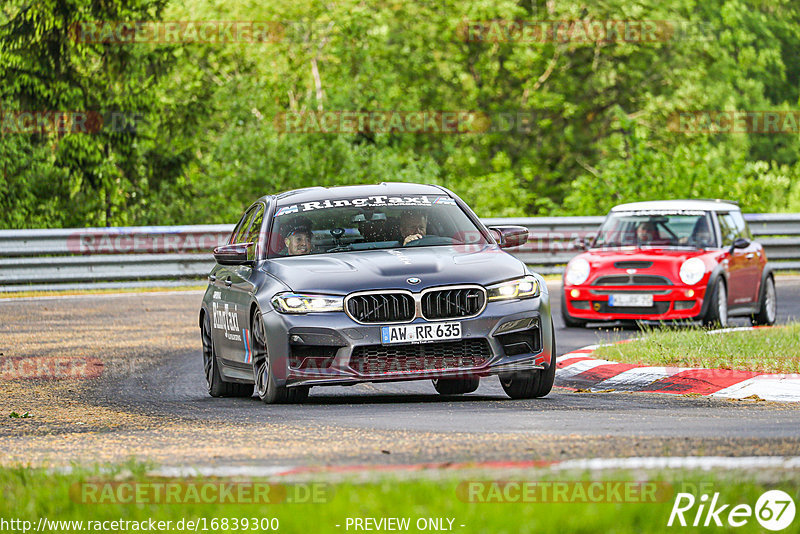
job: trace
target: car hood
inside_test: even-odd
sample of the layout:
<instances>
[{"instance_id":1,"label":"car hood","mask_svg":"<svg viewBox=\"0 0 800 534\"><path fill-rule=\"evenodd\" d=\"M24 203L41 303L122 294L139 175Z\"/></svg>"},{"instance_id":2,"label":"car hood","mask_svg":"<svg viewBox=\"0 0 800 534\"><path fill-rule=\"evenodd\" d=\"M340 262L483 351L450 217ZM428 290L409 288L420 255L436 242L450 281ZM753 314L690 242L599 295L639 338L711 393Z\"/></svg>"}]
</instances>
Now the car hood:
<instances>
[{"instance_id":1,"label":"car hood","mask_svg":"<svg viewBox=\"0 0 800 534\"><path fill-rule=\"evenodd\" d=\"M476 250L463 251L463 246L442 246L362 251L280 258L268 260L263 267L268 273L282 281L294 291L346 294L355 291L374 289L401 288L417 291L426 287L469 283L485 285L525 275L524 263L493 245L488 245ZM420 284L410 284L407 280L414 277L421 279Z\"/></svg>"},{"instance_id":2,"label":"car hood","mask_svg":"<svg viewBox=\"0 0 800 534\"><path fill-rule=\"evenodd\" d=\"M712 269L722 252L717 250L688 249L646 248L642 249L631 247L629 248L601 249L593 249L578 255L589 262L591 271L589 282L591 284L595 277L618 273L627 273L629 269L636 269L637 273L667 276L672 280L678 280L680 268L683 262L692 257L700 257L706 265L708 270ZM652 262L651 266L639 266L632 262Z\"/></svg>"},{"instance_id":3,"label":"car hood","mask_svg":"<svg viewBox=\"0 0 800 534\"><path fill-rule=\"evenodd\" d=\"M624 247L611 249L592 249L580 255L589 262L592 267L613 267L614 262L627 262L642 261L653 262L654 265L679 264L690 258L706 255L710 252L703 249L653 248Z\"/></svg>"}]
</instances>

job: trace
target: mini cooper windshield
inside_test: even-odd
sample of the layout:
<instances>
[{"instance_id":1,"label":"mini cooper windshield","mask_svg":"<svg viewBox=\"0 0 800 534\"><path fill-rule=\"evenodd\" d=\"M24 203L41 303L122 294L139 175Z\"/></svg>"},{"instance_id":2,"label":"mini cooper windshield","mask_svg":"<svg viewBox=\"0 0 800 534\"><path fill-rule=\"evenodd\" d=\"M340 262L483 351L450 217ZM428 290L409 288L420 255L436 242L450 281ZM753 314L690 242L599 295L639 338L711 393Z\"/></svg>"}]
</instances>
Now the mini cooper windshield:
<instances>
[{"instance_id":1,"label":"mini cooper windshield","mask_svg":"<svg viewBox=\"0 0 800 534\"><path fill-rule=\"evenodd\" d=\"M374 196L359 198L342 198L300 203L285 202L277 206L272 224L269 254L271 258L364 250L427 246L466 245L484 245L488 243L483 234L452 198L444 196L413 195L400 197Z\"/></svg>"},{"instance_id":2,"label":"mini cooper windshield","mask_svg":"<svg viewBox=\"0 0 800 534\"><path fill-rule=\"evenodd\" d=\"M717 246L710 215L703 211L691 211L640 211L612 212L602 226L593 245L594 248L631 246L638 247L686 247L696 249L703 249Z\"/></svg>"}]
</instances>

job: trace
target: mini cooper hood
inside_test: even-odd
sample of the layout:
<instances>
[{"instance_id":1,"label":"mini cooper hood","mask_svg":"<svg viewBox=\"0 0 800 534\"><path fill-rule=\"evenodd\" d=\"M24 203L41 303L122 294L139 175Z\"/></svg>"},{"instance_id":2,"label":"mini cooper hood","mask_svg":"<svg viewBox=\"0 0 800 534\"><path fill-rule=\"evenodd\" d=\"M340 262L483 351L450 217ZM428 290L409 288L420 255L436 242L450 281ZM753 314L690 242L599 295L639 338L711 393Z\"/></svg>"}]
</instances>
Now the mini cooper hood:
<instances>
[{"instance_id":1,"label":"mini cooper hood","mask_svg":"<svg viewBox=\"0 0 800 534\"><path fill-rule=\"evenodd\" d=\"M682 263L690 258L701 257L711 257L719 252L713 250L650 248L643 249L631 247L631 248L597 249L592 249L579 255L588 262L591 268L595 273L599 270L609 269L613 270L620 269L625 270L627 266L614 267L615 262L634 262L641 261L652 262L652 266L646 269L667 269L677 273Z\"/></svg>"},{"instance_id":2,"label":"mini cooper hood","mask_svg":"<svg viewBox=\"0 0 800 534\"><path fill-rule=\"evenodd\" d=\"M687 259L708 254L710 250L686 249L646 248L623 247L610 249L592 249L580 255L589 262L592 268L606 267L614 268L614 262L633 262L638 261L653 262L653 266L680 265Z\"/></svg>"},{"instance_id":3,"label":"mini cooper hood","mask_svg":"<svg viewBox=\"0 0 800 534\"><path fill-rule=\"evenodd\" d=\"M280 258L268 260L263 268L295 291L345 294L356 291L390 288L402 288L417 291L426 287L468 283L486 285L496 282L523 276L525 272L522 262L502 251L495 245L487 245L476 251L458 250L463 247L442 246L362 251ZM419 284L409 284L408 278L420 278Z\"/></svg>"}]
</instances>

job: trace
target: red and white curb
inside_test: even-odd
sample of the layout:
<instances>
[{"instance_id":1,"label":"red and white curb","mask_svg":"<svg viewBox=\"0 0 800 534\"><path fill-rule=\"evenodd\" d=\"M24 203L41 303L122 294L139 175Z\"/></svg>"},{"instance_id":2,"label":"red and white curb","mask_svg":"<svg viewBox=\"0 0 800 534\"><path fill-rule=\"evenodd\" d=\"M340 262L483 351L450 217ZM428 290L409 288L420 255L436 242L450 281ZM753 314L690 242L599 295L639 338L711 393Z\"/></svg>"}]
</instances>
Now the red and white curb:
<instances>
[{"instance_id":1,"label":"red and white curb","mask_svg":"<svg viewBox=\"0 0 800 534\"><path fill-rule=\"evenodd\" d=\"M695 394L734 399L741 399L756 396L760 399L781 402L800 402L800 374L768 374L746 371L718 369L667 367L652 367L614 362L593 357L594 350L603 345L590 345L560 356L557 365L556 386L593 391L632 391L677 394ZM708 333L717 334L752 329L745 327L716 330ZM635 340L622 340L621 342L635 342Z\"/></svg>"}]
</instances>

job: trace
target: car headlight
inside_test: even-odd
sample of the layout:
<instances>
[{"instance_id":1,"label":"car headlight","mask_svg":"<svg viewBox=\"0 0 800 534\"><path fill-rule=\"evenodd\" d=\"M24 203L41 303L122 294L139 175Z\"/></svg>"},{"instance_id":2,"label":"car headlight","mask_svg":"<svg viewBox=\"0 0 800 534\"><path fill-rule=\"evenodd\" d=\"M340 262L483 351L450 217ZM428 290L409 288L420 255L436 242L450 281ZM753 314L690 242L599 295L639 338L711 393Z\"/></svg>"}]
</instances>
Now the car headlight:
<instances>
[{"instance_id":1,"label":"car headlight","mask_svg":"<svg viewBox=\"0 0 800 534\"><path fill-rule=\"evenodd\" d=\"M580 257L574 259L568 263L566 270L565 277L567 284L572 285L579 285L584 283L588 279L590 272L590 266L588 261Z\"/></svg>"},{"instance_id":2,"label":"car headlight","mask_svg":"<svg viewBox=\"0 0 800 534\"><path fill-rule=\"evenodd\" d=\"M680 278L683 283L689 285L693 285L699 282L703 277L706 270L704 262L699 258L691 258L685 261L684 261L680 268L679 273Z\"/></svg>"},{"instance_id":3,"label":"car headlight","mask_svg":"<svg viewBox=\"0 0 800 534\"><path fill-rule=\"evenodd\" d=\"M539 296L540 290L538 281L533 275L528 275L522 278L500 283L487 287L487 297L489 301L499 300L531 298Z\"/></svg>"},{"instance_id":4,"label":"car headlight","mask_svg":"<svg viewBox=\"0 0 800 534\"><path fill-rule=\"evenodd\" d=\"M299 314L317 312L330 312L343 311L343 297L339 297L326 295L306 294L301 294L290 292L276 294L272 299L272 303L276 310L283 313Z\"/></svg>"}]
</instances>

